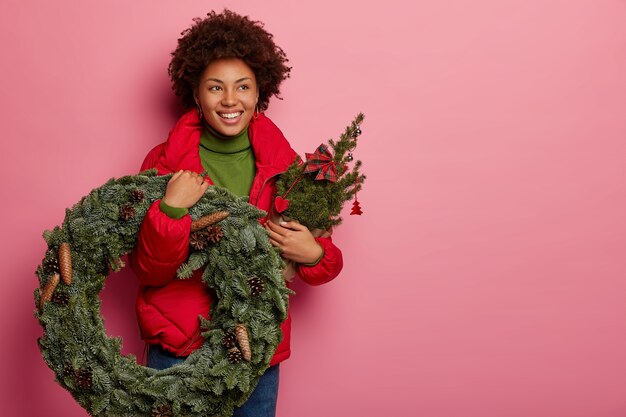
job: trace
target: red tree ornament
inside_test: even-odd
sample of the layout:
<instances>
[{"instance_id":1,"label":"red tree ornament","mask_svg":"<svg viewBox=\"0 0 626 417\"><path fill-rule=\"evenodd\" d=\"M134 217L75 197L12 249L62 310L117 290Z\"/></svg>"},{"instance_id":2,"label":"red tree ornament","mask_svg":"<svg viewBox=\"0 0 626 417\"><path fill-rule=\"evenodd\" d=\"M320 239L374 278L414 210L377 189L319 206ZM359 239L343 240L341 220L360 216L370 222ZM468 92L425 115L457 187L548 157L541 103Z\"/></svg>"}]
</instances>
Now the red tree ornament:
<instances>
[{"instance_id":1,"label":"red tree ornament","mask_svg":"<svg viewBox=\"0 0 626 417\"><path fill-rule=\"evenodd\" d=\"M355 188L354 201L352 209L350 213L350 215L362 215L362 210L360 206L360 204L357 198L358 180L358 175L355 180Z\"/></svg>"},{"instance_id":2,"label":"red tree ornament","mask_svg":"<svg viewBox=\"0 0 626 417\"><path fill-rule=\"evenodd\" d=\"M281 196L277 196L274 202L275 208L278 213L282 213L287 210L287 209L289 205L289 200Z\"/></svg>"}]
</instances>

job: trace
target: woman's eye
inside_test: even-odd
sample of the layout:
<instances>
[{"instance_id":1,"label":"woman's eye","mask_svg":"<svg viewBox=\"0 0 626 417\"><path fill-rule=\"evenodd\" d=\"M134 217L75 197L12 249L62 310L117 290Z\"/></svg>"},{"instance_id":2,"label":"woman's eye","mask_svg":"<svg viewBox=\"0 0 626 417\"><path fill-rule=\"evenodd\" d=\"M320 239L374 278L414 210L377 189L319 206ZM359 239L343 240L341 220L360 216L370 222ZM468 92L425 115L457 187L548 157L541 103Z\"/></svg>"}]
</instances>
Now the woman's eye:
<instances>
[{"instance_id":1,"label":"woman's eye","mask_svg":"<svg viewBox=\"0 0 626 417\"><path fill-rule=\"evenodd\" d=\"M209 86L209 91L217 91L221 90L221 87L219 86L211 86L210 88Z\"/></svg>"},{"instance_id":2,"label":"woman's eye","mask_svg":"<svg viewBox=\"0 0 626 417\"><path fill-rule=\"evenodd\" d=\"M239 88L241 90L248 90L249 88L249 86L247 85L240 85Z\"/></svg>"}]
</instances>

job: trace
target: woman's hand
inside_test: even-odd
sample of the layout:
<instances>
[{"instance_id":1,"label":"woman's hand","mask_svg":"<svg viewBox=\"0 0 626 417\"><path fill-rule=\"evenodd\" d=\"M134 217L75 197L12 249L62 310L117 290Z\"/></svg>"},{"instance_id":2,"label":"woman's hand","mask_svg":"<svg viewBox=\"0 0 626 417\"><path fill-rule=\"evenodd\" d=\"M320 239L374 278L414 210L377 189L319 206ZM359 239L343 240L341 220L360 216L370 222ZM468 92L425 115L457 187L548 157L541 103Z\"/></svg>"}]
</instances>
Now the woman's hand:
<instances>
[{"instance_id":1,"label":"woman's hand","mask_svg":"<svg viewBox=\"0 0 626 417\"><path fill-rule=\"evenodd\" d=\"M186 170L182 170L175 173L170 179L167 186L163 200L168 206L179 208L190 208L200 199L207 189L209 185L202 176L194 172Z\"/></svg>"},{"instance_id":2,"label":"woman's hand","mask_svg":"<svg viewBox=\"0 0 626 417\"><path fill-rule=\"evenodd\" d=\"M322 255L323 251L321 246L316 242L313 236L307 227L295 221L283 222L278 225L268 220L265 224L266 229L270 232L270 241L272 245L280 249L281 256L286 259L299 263L307 264L316 262Z\"/></svg>"}]
</instances>

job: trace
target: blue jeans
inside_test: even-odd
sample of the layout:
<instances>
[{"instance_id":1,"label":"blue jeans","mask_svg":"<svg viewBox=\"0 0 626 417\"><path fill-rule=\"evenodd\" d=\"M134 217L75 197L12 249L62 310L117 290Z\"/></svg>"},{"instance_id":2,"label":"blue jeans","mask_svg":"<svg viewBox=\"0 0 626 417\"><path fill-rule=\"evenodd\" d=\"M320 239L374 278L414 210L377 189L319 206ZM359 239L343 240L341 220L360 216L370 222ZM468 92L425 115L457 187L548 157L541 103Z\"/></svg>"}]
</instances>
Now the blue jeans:
<instances>
[{"instance_id":1,"label":"blue jeans","mask_svg":"<svg viewBox=\"0 0 626 417\"><path fill-rule=\"evenodd\" d=\"M275 417L278 391L279 377L279 364L269 367L260 378L257 385L248 399L241 407L235 407L233 417ZM150 345L147 357L147 366L158 370L162 370L184 362L186 358L182 357L177 357L161 348L159 345Z\"/></svg>"}]
</instances>

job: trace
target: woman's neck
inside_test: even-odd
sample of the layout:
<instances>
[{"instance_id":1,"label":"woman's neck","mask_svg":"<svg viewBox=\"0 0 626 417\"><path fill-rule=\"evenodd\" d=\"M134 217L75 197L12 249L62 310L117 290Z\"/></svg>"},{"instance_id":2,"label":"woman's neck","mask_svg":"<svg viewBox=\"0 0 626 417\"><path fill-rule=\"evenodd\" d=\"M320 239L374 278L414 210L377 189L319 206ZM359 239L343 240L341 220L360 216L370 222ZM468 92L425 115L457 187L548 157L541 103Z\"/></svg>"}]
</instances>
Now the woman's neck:
<instances>
[{"instance_id":1,"label":"woman's neck","mask_svg":"<svg viewBox=\"0 0 626 417\"><path fill-rule=\"evenodd\" d=\"M203 147L214 152L223 153L235 153L250 148L250 143L248 135L248 128L244 129L239 135L229 136L221 134L209 125L204 123L205 133L201 141Z\"/></svg>"}]
</instances>

